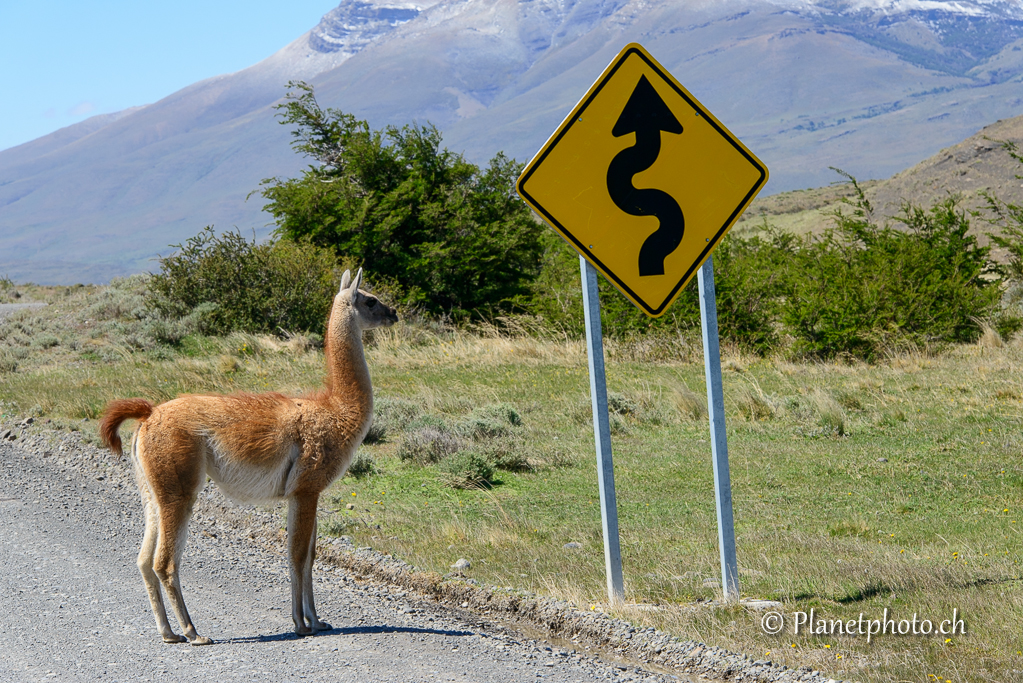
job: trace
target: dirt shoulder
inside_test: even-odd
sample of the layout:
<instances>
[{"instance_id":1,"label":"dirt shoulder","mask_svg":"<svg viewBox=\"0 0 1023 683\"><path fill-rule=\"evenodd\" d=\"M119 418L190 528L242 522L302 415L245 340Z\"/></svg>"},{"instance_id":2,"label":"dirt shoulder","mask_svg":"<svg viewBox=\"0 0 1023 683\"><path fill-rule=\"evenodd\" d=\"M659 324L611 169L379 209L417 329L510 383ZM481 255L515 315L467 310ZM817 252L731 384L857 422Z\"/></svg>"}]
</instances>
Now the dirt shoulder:
<instances>
[{"instance_id":1,"label":"dirt shoulder","mask_svg":"<svg viewBox=\"0 0 1023 683\"><path fill-rule=\"evenodd\" d=\"M462 680L501 681L539 678L558 681L665 681L701 678L747 681L825 681L817 672L785 668L693 642L680 642L659 631L638 631L626 623L536 596L422 572L368 548L354 548L343 538L322 542L314 578L320 613L336 627L316 637L299 639L292 632L287 564L283 556L283 509L234 505L211 486L200 496L181 573L185 595L198 630L218 643L208 648L164 645L158 637L134 560L142 533L141 508L128 463L83 441L82 433L50 430L46 425L19 419L0 424L0 499L0 608L8 617L0 623L0 636L9 644L0 655L0 678L15 680L154 680L170 673L193 678L241 674L252 680Z\"/></svg>"}]
</instances>

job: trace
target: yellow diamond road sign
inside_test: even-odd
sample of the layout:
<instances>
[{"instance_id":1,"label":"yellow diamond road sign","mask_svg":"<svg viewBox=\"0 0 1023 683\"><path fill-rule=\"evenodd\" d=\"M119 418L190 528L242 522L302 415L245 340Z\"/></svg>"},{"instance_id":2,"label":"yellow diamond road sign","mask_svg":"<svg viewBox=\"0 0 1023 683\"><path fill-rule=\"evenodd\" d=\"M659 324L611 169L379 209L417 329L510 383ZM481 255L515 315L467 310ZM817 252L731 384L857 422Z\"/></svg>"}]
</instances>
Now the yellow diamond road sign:
<instances>
[{"instance_id":1,"label":"yellow diamond road sign","mask_svg":"<svg viewBox=\"0 0 1023 683\"><path fill-rule=\"evenodd\" d=\"M650 316L657 317L665 312L769 178L767 168L639 44L630 44L616 57L528 165L517 182L521 197L629 298Z\"/></svg>"}]
</instances>

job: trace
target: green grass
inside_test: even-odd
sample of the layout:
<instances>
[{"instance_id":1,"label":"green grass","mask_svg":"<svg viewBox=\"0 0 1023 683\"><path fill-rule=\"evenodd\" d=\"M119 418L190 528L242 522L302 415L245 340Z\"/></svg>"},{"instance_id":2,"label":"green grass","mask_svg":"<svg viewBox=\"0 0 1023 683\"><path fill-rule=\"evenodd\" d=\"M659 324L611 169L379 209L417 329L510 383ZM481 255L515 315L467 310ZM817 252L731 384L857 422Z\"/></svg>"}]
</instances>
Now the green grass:
<instances>
[{"instance_id":1,"label":"green grass","mask_svg":"<svg viewBox=\"0 0 1023 683\"><path fill-rule=\"evenodd\" d=\"M720 591L703 583L720 575L710 453L699 348L674 360L647 361L642 347L609 343L608 382L618 408L613 443L627 601L658 605L658 609L614 608L627 619L793 666L808 665L835 677L871 681L1005 681L1023 666L1023 586L1021 579L1023 508L1023 346L961 346L937 356L899 355L877 365L801 364L726 354L724 384L742 596L780 600L785 614L812 609L827 619L880 618L885 607L899 618L947 619L955 608L967 624L967 635L954 638L888 635L874 639L763 634L758 612L708 604ZM482 407L500 403L517 411L522 424L474 432L479 453L515 452L528 466L494 472L490 488L452 489L440 466L401 460L396 453L403 433L417 422L408 416L389 424L381 441L361 447L374 464L360 477L337 482L322 498L321 534L350 535L357 541L442 574L461 556L473 561L468 575L485 582L530 590L607 610L584 344L557 343L400 326L375 335L367 351L377 397L437 417L454 429ZM90 357L102 344L35 346L14 371L0 375L0 402L62 418L95 417L108 399L137 395L159 400L184 392L276 389L296 393L316 387L322 376L322 353L307 345L239 334L225 339L186 337L179 350L141 349Z\"/></svg>"}]
</instances>

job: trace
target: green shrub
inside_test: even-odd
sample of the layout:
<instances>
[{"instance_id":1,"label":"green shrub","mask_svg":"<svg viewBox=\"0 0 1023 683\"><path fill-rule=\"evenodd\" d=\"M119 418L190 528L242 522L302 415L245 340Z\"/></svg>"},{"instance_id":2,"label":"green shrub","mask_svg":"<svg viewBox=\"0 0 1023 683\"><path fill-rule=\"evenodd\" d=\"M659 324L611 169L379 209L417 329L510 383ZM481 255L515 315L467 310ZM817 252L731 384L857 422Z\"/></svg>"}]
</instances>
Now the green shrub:
<instances>
[{"instance_id":1,"label":"green shrub","mask_svg":"<svg viewBox=\"0 0 1023 683\"><path fill-rule=\"evenodd\" d=\"M357 452L347 470L347 474L359 479L376 473L377 469L373 457L367 453Z\"/></svg>"},{"instance_id":2,"label":"green shrub","mask_svg":"<svg viewBox=\"0 0 1023 683\"><path fill-rule=\"evenodd\" d=\"M374 400L374 410L373 423L365 439L365 443L377 443L387 438L390 433L400 431L406 428L412 420L420 414L420 406L406 399L383 397Z\"/></svg>"},{"instance_id":3,"label":"green shrub","mask_svg":"<svg viewBox=\"0 0 1023 683\"><path fill-rule=\"evenodd\" d=\"M791 235L767 229L767 239L756 237L750 239L726 238L713 255L719 334L722 340L759 355L766 355L780 345L779 323L782 297L791 274L790 268L792 251L795 245L795 238Z\"/></svg>"},{"instance_id":4,"label":"green shrub","mask_svg":"<svg viewBox=\"0 0 1023 683\"><path fill-rule=\"evenodd\" d=\"M615 413L621 415L633 415L637 412L639 407L637 403L630 398L622 394L615 392L608 392L607 395L608 408L611 413Z\"/></svg>"},{"instance_id":5,"label":"green shrub","mask_svg":"<svg viewBox=\"0 0 1023 683\"><path fill-rule=\"evenodd\" d=\"M52 334L44 333L36 336L33 340L33 345L42 349L48 349L58 345L60 342L59 338Z\"/></svg>"},{"instance_id":6,"label":"green shrub","mask_svg":"<svg viewBox=\"0 0 1023 683\"><path fill-rule=\"evenodd\" d=\"M508 404L501 403L484 406L473 410L458 426L457 431L463 436L473 439L487 439L505 436L510 432L509 427L521 425L521 418L518 412Z\"/></svg>"},{"instance_id":7,"label":"green shrub","mask_svg":"<svg viewBox=\"0 0 1023 683\"><path fill-rule=\"evenodd\" d=\"M18 291L14 282L4 275L3 277L0 277L0 303L8 303L17 301L21 296L20 292Z\"/></svg>"},{"instance_id":8,"label":"green shrub","mask_svg":"<svg viewBox=\"0 0 1023 683\"><path fill-rule=\"evenodd\" d=\"M524 295L539 271L541 247L538 239L544 228L533 220L527 207L514 193L514 183L522 166L498 153L484 170L440 146L441 136L436 126L415 124L372 131L366 122L334 109L320 109L310 85L290 82L287 101L278 107L282 124L294 126L295 150L320 162L295 179L264 179L265 208L277 220L280 235L293 240L306 240L363 264L376 277L384 277L401 289L403 302L433 313L460 317L509 308L510 302Z\"/></svg>"},{"instance_id":9,"label":"green shrub","mask_svg":"<svg viewBox=\"0 0 1023 683\"><path fill-rule=\"evenodd\" d=\"M337 515L332 515L326 519L319 522L319 534L329 537L339 537L351 532L356 525L356 521Z\"/></svg>"},{"instance_id":10,"label":"green shrub","mask_svg":"<svg viewBox=\"0 0 1023 683\"><path fill-rule=\"evenodd\" d=\"M626 434L630 431L629 424L621 414L614 412L609 412L609 429L611 434Z\"/></svg>"},{"instance_id":11,"label":"green shrub","mask_svg":"<svg viewBox=\"0 0 1023 683\"><path fill-rule=\"evenodd\" d=\"M509 471L522 471L531 469L528 457L521 444L502 441L488 444L480 448L483 455L497 469Z\"/></svg>"},{"instance_id":12,"label":"green shrub","mask_svg":"<svg viewBox=\"0 0 1023 683\"><path fill-rule=\"evenodd\" d=\"M519 301L525 312L538 318L547 329L575 339L585 334L581 284L581 276L578 253L551 230L547 229L540 240L543 247L540 274L533 282L528 296ZM606 336L619 338L642 334L659 334L673 336L699 325L699 306L694 282L686 288L664 316L654 319L647 316L601 276L598 280L602 330Z\"/></svg>"},{"instance_id":13,"label":"green shrub","mask_svg":"<svg viewBox=\"0 0 1023 683\"><path fill-rule=\"evenodd\" d=\"M907 205L898 219L904 228L899 230L872 222L870 205L857 185L858 198L851 213L835 212L836 229L810 239L792 253L791 275L782 307L782 319L797 341L797 351L813 357L829 358L843 356L873 360L896 346L908 345L922 347L929 344L973 342L981 334L980 321L988 319L997 304L999 295L998 281L983 277L990 272L989 249L978 245L976 238L968 234L969 219L952 198L927 210Z\"/></svg>"},{"instance_id":14,"label":"green shrub","mask_svg":"<svg viewBox=\"0 0 1023 683\"><path fill-rule=\"evenodd\" d=\"M286 331L323 331L340 275L335 259L330 252L307 244L280 241L258 244L246 240L237 231L218 235L209 227L179 246L174 254L160 259L161 271L149 278L147 304L167 317L181 319L192 316L199 332L206 334L225 334L231 331L264 332L279 334Z\"/></svg>"},{"instance_id":15,"label":"green shrub","mask_svg":"<svg viewBox=\"0 0 1023 683\"><path fill-rule=\"evenodd\" d=\"M373 444L382 442L386 440L388 434L388 430L387 426L379 421L375 415L374 416L373 421L362 443Z\"/></svg>"},{"instance_id":16,"label":"green shrub","mask_svg":"<svg viewBox=\"0 0 1023 683\"><path fill-rule=\"evenodd\" d=\"M713 255L719 332L722 340L759 354L769 353L781 343L778 331L779 305L787 273L788 255L793 246L794 238L783 233L769 233L769 239L727 237ZM565 335L578 338L585 333L578 254L552 232L545 237L541 273L534 282L530 297L521 303L525 311L541 319L546 326ZM664 316L654 319L648 317L601 276L598 285L600 294L602 331L610 337L626 338L638 335L652 335L676 338L698 332L701 321L696 276L686 287Z\"/></svg>"},{"instance_id":17,"label":"green shrub","mask_svg":"<svg viewBox=\"0 0 1023 683\"><path fill-rule=\"evenodd\" d=\"M494 474L493 464L484 456L473 450L460 450L442 461L438 469L448 485L454 488L465 489L490 487Z\"/></svg>"},{"instance_id":18,"label":"green shrub","mask_svg":"<svg viewBox=\"0 0 1023 683\"><path fill-rule=\"evenodd\" d=\"M994 328L1002 338L1008 340L1023 328L1023 205L1004 201L987 192L980 192L986 200L990 216L986 220L998 230L989 234L992 243L1004 250L1008 261L996 265L997 270L1008 285L1003 292L1001 309L992 321ZM1011 142L1003 142L1003 146L1012 158L1023 165L1023 156L1019 153L1017 145ZM1016 175L1018 181L1022 176Z\"/></svg>"},{"instance_id":19,"label":"green shrub","mask_svg":"<svg viewBox=\"0 0 1023 683\"><path fill-rule=\"evenodd\" d=\"M462 447L464 441L456 435L451 433L444 427L432 426L411 427L402 437L397 448L397 455L402 461L411 462L421 465L427 465L439 462Z\"/></svg>"}]
</instances>

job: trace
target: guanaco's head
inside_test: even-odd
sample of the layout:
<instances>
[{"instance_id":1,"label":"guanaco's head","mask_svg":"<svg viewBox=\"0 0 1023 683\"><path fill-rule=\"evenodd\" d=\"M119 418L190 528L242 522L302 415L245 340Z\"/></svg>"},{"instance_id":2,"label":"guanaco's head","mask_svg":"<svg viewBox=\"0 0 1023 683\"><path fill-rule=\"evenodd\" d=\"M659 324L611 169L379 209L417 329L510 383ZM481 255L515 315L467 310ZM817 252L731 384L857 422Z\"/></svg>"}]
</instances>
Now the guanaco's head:
<instances>
[{"instance_id":1,"label":"guanaco's head","mask_svg":"<svg viewBox=\"0 0 1023 683\"><path fill-rule=\"evenodd\" d=\"M331 315L331 324L345 316L354 322L360 330L366 330L378 327L392 325L399 320L395 309L382 303L373 295L359 289L362 278L362 269L360 268L353 281L350 271L346 270L342 277L339 291L334 300Z\"/></svg>"}]
</instances>

